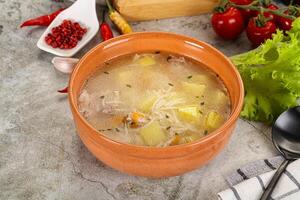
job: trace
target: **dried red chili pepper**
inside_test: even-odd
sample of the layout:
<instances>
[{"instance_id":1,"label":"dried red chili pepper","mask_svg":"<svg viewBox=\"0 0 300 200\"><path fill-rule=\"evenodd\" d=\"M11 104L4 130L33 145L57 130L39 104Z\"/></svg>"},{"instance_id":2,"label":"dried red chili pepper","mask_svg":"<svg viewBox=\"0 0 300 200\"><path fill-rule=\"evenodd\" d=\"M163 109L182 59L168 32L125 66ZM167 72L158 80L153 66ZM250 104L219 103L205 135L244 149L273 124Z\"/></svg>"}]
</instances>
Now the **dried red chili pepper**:
<instances>
[{"instance_id":1,"label":"dried red chili pepper","mask_svg":"<svg viewBox=\"0 0 300 200\"><path fill-rule=\"evenodd\" d=\"M105 41L109 39L113 38L113 34L111 29L109 25L105 22L105 8L103 11L102 22L100 26L100 30L101 36L104 42Z\"/></svg>"},{"instance_id":2,"label":"dried red chili pepper","mask_svg":"<svg viewBox=\"0 0 300 200\"><path fill-rule=\"evenodd\" d=\"M65 88L57 91L57 92L62 93L68 93L68 87Z\"/></svg>"},{"instance_id":3,"label":"dried red chili pepper","mask_svg":"<svg viewBox=\"0 0 300 200\"><path fill-rule=\"evenodd\" d=\"M26 21L21 24L20 28L28 26L47 26L55 19L57 15L61 13L64 9L65 8L61 9L60 9L48 15L46 15L40 16L36 18L30 19Z\"/></svg>"}]
</instances>

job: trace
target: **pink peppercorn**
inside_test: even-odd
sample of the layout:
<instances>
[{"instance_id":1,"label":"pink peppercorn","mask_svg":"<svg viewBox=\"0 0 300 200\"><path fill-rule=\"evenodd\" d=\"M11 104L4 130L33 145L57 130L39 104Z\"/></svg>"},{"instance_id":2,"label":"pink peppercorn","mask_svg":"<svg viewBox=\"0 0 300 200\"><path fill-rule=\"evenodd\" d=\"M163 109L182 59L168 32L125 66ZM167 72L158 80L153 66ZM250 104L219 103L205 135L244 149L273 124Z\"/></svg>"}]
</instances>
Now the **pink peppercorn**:
<instances>
[{"instance_id":1,"label":"pink peppercorn","mask_svg":"<svg viewBox=\"0 0 300 200\"><path fill-rule=\"evenodd\" d=\"M70 49L75 47L80 40L81 40L83 36L87 31L87 29L83 27L77 22L73 22L70 20L64 20L59 26L52 28L51 33L48 33L46 37L45 36L45 41L46 43L54 48L66 49Z\"/></svg>"}]
</instances>

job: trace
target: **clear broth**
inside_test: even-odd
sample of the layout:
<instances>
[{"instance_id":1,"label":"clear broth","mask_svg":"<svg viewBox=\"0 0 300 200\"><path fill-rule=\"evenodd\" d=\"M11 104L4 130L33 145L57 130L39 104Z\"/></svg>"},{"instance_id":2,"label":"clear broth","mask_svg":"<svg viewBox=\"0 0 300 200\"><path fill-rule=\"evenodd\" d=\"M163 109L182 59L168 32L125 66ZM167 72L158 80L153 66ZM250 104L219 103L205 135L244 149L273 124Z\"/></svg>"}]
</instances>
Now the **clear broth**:
<instances>
[{"instance_id":1,"label":"clear broth","mask_svg":"<svg viewBox=\"0 0 300 200\"><path fill-rule=\"evenodd\" d=\"M230 112L230 102L228 92L220 78L203 64L187 58L167 53L158 52L129 55L123 56L106 63L94 72L86 82L79 97L79 109L81 113L92 126L99 130L99 134L103 134L115 141L138 145L153 146L162 147L187 143L197 140L212 132L220 126L228 119Z\"/></svg>"}]
</instances>

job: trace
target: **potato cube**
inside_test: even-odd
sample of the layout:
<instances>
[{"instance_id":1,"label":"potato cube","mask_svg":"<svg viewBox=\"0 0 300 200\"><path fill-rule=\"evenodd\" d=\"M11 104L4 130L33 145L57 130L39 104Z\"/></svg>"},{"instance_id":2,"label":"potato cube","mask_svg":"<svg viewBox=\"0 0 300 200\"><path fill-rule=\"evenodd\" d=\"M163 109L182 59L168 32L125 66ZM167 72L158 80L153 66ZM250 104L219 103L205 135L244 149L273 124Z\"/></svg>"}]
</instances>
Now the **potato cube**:
<instances>
[{"instance_id":1,"label":"potato cube","mask_svg":"<svg viewBox=\"0 0 300 200\"><path fill-rule=\"evenodd\" d=\"M199 108L199 106L193 105L191 106L186 106L178 108L178 114L180 118L181 119L186 122L191 123L195 123L199 122L199 120L201 116L201 112Z\"/></svg>"},{"instance_id":2,"label":"potato cube","mask_svg":"<svg viewBox=\"0 0 300 200\"><path fill-rule=\"evenodd\" d=\"M205 120L205 124L204 124L206 129L210 131L212 131L218 128L223 124L224 120L224 118L218 113L214 111L211 112L207 114L209 115L207 115Z\"/></svg>"},{"instance_id":3,"label":"potato cube","mask_svg":"<svg viewBox=\"0 0 300 200\"><path fill-rule=\"evenodd\" d=\"M157 121L153 121L153 122L142 128L141 127L140 134L140 135L146 145L151 146L156 146L161 143L166 141L167 140L167 136L163 130L161 128L158 122Z\"/></svg>"},{"instance_id":4,"label":"potato cube","mask_svg":"<svg viewBox=\"0 0 300 200\"><path fill-rule=\"evenodd\" d=\"M191 83L187 82L182 82L182 86L184 91L189 94L195 96L199 96L203 95L204 92L206 88L206 85L202 84Z\"/></svg>"},{"instance_id":5,"label":"potato cube","mask_svg":"<svg viewBox=\"0 0 300 200\"><path fill-rule=\"evenodd\" d=\"M195 76L194 74L190 80L190 82L195 82L193 83L208 85L215 84L216 82L215 83L215 79L214 75L210 74L195 74Z\"/></svg>"},{"instance_id":6,"label":"potato cube","mask_svg":"<svg viewBox=\"0 0 300 200\"><path fill-rule=\"evenodd\" d=\"M214 94L214 98L213 98L215 106L216 105L224 105L229 102L229 99L228 98L223 91L219 90L217 90Z\"/></svg>"},{"instance_id":7,"label":"potato cube","mask_svg":"<svg viewBox=\"0 0 300 200\"><path fill-rule=\"evenodd\" d=\"M150 56L144 56L140 58L139 58L137 62L140 66L144 67L148 66L152 66L152 65L156 64L156 63L155 59Z\"/></svg>"}]
</instances>

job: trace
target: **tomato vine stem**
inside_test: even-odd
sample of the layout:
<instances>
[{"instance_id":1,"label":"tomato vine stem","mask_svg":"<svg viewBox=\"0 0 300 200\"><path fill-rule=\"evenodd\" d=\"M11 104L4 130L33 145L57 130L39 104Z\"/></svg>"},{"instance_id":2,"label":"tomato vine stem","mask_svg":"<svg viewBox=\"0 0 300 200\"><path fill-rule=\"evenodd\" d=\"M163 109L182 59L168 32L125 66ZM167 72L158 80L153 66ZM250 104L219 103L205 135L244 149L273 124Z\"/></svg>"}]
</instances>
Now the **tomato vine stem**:
<instances>
[{"instance_id":1,"label":"tomato vine stem","mask_svg":"<svg viewBox=\"0 0 300 200\"><path fill-rule=\"evenodd\" d=\"M219 5L217 10L215 11L222 11L223 9L223 13L228 7L233 7L244 10L248 10L257 11L261 13L267 12L275 15L278 16L293 20L297 18L296 17L292 15L285 14L282 10L283 9L274 10L263 7L263 5L267 5L271 3L271 1L269 0L255 0L251 3L248 5L238 5L228 0L221 0ZM289 8L290 9L296 10L300 13L300 8L295 7L290 5Z\"/></svg>"},{"instance_id":2,"label":"tomato vine stem","mask_svg":"<svg viewBox=\"0 0 300 200\"><path fill-rule=\"evenodd\" d=\"M254 6L244 5L237 5L233 3L229 3L232 4L229 6L235 7L241 9L248 10L252 10L257 11L266 12L279 16L290 19L294 20L295 19L297 18L294 16L289 15L285 14L284 13L277 10L268 9L268 8Z\"/></svg>"}]
</instances>

